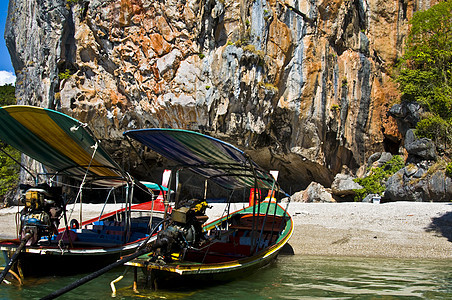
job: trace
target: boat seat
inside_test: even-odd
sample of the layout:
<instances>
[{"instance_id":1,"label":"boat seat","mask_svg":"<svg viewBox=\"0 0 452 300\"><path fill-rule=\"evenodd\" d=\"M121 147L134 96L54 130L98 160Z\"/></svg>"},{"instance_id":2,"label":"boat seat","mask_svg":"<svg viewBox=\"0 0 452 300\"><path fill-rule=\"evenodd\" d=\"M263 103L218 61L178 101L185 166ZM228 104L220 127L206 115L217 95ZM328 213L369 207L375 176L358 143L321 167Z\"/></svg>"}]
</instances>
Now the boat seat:
<instances>
[{"instance_id":1,"label":"boat seat","mask_svg":"<svg viewBox=\"0 0 452 300\"><path fill-rule=\"evenodd\" d=\"M208 247L201 249L188 249L183 256L183 260L204 263L217 263L230 261L245 257L249 255L251 248L249 245L235 245L229 242L225 243L221 242L215 242Z\"/></svg>"},{"instance_id":2,"label":"boat seat","mask_svg":"<svg viewBox=\"0 0 452 300\"><path fill-rule=\"evenodd\" d=\"M202 216L196 216L196 218L198 221L199 222L202 224L203 224L208 220L208 216L204 215L200 215Z\"/></svg>"},{"instance_id":3,"label":"boat seat","mask_svg":"<svg viewBox=\"0 0 452 300\"><path fill-rule=\"evenodd\" d=\"M253 221L252 214L248 214L246 215L242 215L237 221L237 223L230 226L231 229L246 230L252 230L253 225ZM275 219L273 216L267 216L265 224L263 230L265 232L279 232L281 227L281 222L283 222L282 218L277 215ZM262 215L259 219L254 225L258 232L261 231L264 218Z\"/></svg>"}]
</instances>

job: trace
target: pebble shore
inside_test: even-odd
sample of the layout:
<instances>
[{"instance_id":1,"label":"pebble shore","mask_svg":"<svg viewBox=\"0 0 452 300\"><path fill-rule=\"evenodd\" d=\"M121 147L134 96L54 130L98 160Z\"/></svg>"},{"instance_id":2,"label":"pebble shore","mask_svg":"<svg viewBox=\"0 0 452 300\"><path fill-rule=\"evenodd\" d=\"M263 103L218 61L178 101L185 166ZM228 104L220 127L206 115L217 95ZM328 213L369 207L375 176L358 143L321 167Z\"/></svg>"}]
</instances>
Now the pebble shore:
<instances>
[{"instance_id":1,"label":"pebble shore","mask_svg":"<svg viewBox=\"0 0 452 300\"><path fill-rule=\"evenodd\" d=\"M452 203L405 202L380 203L382 204L346 202L347 203L289 203L288 212L293 218L295 226L294 233L289 242L295 255L367 257L442 259L452 259ZM2 225L0 231L0 238L12 238L16 237L15 228L15 216L18 207L0 208L0 221ZM102 204L83 204L83 219L95 218L102 208ZM207 212L211 220L223 213L225 204L215 204ZM239 209L244 207L244 203L234 203L230 209ZM116 209L115 205L109 205L104 212ZM74 207L73 216L79 216L78 207ZM282 203L283 208L288 204Z\"/></svg>"}]
</instances>

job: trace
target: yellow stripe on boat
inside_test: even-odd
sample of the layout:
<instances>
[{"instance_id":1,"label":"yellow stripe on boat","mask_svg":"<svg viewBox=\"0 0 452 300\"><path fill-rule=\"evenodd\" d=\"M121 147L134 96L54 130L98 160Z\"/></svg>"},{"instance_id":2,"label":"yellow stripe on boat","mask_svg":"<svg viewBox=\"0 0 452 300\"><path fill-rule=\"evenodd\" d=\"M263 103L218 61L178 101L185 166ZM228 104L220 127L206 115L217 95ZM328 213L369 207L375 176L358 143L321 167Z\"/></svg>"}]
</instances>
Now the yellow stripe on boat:
<instances>
[{"instance_id":1,"label":"yellow stripe on boat","mask_svg":"<svg viewBox=\"0 0 452 300\"><path fill-rule=\"evenodd\" d=\"M8 113L19 122L34 134L61 153L63 153L77 164L83 166L87 167L91 161L91 157L88 152L79 146L72 138L68 136L64 130L50 118L44 109L33 107L33 109L29 109L23 106L16 107L8 107ZM90 171L100 176L108 176L117 177L118 175L114 172L103 167L97 168L95 166L103 165L94 160L91 163ZM34 125L36 124L40 124L39 128ZM28 109L31 113L25 113Z\"/></svg>"}]
</instances>

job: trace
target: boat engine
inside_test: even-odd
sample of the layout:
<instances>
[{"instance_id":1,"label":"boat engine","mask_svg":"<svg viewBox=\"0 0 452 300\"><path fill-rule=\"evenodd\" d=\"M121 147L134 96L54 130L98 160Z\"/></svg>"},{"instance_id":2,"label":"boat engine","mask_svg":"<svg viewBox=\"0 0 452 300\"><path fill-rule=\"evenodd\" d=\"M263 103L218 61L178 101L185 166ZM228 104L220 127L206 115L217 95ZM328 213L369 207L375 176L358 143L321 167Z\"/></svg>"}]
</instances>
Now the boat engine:
<instances>
[{"instance_id":1,"label":"boat engine","mask_svg":"<svg viewBox=\"0 0 452 300\"><path fill-rule=\"evenodd\" d=\"M204 237L202 228L202 224L207 220L207 216L205 214L206 208L209 207L205 201L196 199L192 199L180 203L178 208L173 209L169 224L166 229L159 232L155 243L152 248L154 249L154 261L167 262L171 262L171 253L179 253L184 249L190 247L196 247L200 245Z\"/></svg>"},{"instance_id":2,"label":"boat engine","mask_svg":"<svg viewBox=\"0 0 452 300\"><path fill-rule=\"evenodd\" d=\"M64 208L64 203L62 197L62 191L61 187L51 187L46 184L42 184L35 187L28 185L21 186L22 193L20 199L24 206L20 214L20 222L21 226L20 230L21 238L22 240L25 236L30 237L26 245L32 245L37 243L43 236L51 236L56 233L59 225L59 218Z\"/></svg>"}]
</instances>

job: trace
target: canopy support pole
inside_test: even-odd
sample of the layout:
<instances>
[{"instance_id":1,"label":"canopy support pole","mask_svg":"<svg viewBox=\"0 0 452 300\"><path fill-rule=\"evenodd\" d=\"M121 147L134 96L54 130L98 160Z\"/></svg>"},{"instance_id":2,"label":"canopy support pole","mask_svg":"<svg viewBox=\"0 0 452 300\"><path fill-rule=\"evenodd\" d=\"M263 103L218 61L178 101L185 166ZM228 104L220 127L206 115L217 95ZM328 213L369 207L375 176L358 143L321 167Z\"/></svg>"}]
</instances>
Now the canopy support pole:
<instances>
[{"instance_id":1,"label":"canopy support pole","mask_svg":"<svg viewBox=\"0 0 452 300\"><path fill-rule=\"evenodd\" d=\"M266 223L269 211L271 203L271 197L267 205L266 213L261 227L260 234L257 241L257 245L259 245L261 241L263 234L263 233ZM273 193L275 185L275 179L272 184L271 195L273 195ZM258 249L258 246L255 251L256 253ZM271 238L270 241L269 243L271 243ZM275 222L274 218L273 221L274 222ZM275 205L276 207L276 202Z\"/></svg>"},{"instance_id":2,"label":"canopy support pole","mask_svg":"<svg viewBox=\"0 0 452 300\"><path fill-rule=\"evenodd\" d=\"M131 147L137 155L142 162L142 163L151 179L156 182L152 177L152 173L151 170L148 165L145 161L144 159L139 153L135 146L133 145L131 140L129 136L125 135L128 142ZM164 193L163 189L161 185L157 183L158 186L162 195L164 195Z\"/></svg>"},{"instance_id":3,"label":"canopy support pole","mask_svg":"<svg viewBox=\"0 0 452 300\"><path fill-rule=\"evenodd\" d=\"M130 193L129 196L128 203L128 207L126 210L126 234L125 239L128 243L128 241L130 237L129 233L131 233L131 209L134 193L134 184L133 180L129 174L129 179L131 183Z\"/></svg>"},{"instance_id":4,"label":"canopy support pole","mask_svg":"<svg viewBox=\"0 0 452 300\"><path fill-rule=\"evenodd\" d=\"M79 219L80 219L79 224L82 224L82 210L83 212L82 207L82 194L81 192L79 198L80 202L80 206ZM84 189L83 188L84 183L83 181L80 187L80 190Z\"/></svg>"},{"instance_id":5,"label":"canopy support pole","mask_svg":"<svg viewBox=\"0 0 452 300\"><path fill-rule=\"evenodd\" d=\"M182 169L178 169L176 172L175 182L176 186L175 204L175 207L178 207L179 202L180 198L181 187L180 178L180 170Z\"/></svg>"},{"instance_id":6,"label":"canopy support pole","mask_svg":"<svg viewBox=\"0 0 452 300\"><path fill-rule=\"evenodd\" d=\"M121 220L124 222L124 229L125 235L122 236L124 244L126 241L126 232L128 227L127 224L127 215L128 205L130 194L130 183L128 180L126 188L126 198L124 214L125 220Z\"/></svg>"},{"instance_id":7,"label":"canopy support pole","mask_svg":"<svg viewBox=\"0 0 452 300\"><path fill-rule=\"evenodd\" d=\"M112 187L109 191L103 206L101 212L99 216L98 221L100 221L101 217L102 216L107 203L109 198L111 194L114 189L114 187Z\"/></svg>"},{"instance_id":8,"label":"canopy support pole","mask_svg":"<svg viewBox=\"0 0 452 300\"><path fill-rule=\"evenodd\" d=\"M253 217L252 221L251 240L251 253L252 253L257 249L256 240L256 230L258 226L256 222L256 207L255 203L257 198L258 203L258 216L260 213L260 201L257 196L258 196L258 194L260 199L260 192L258 190L259 188L257 178L257 174L252 161L250 157L244 153L247 161L248 162L253 173L254 181L254 203L252 203L253 207Z\"/></svg>"}]
</instances>

